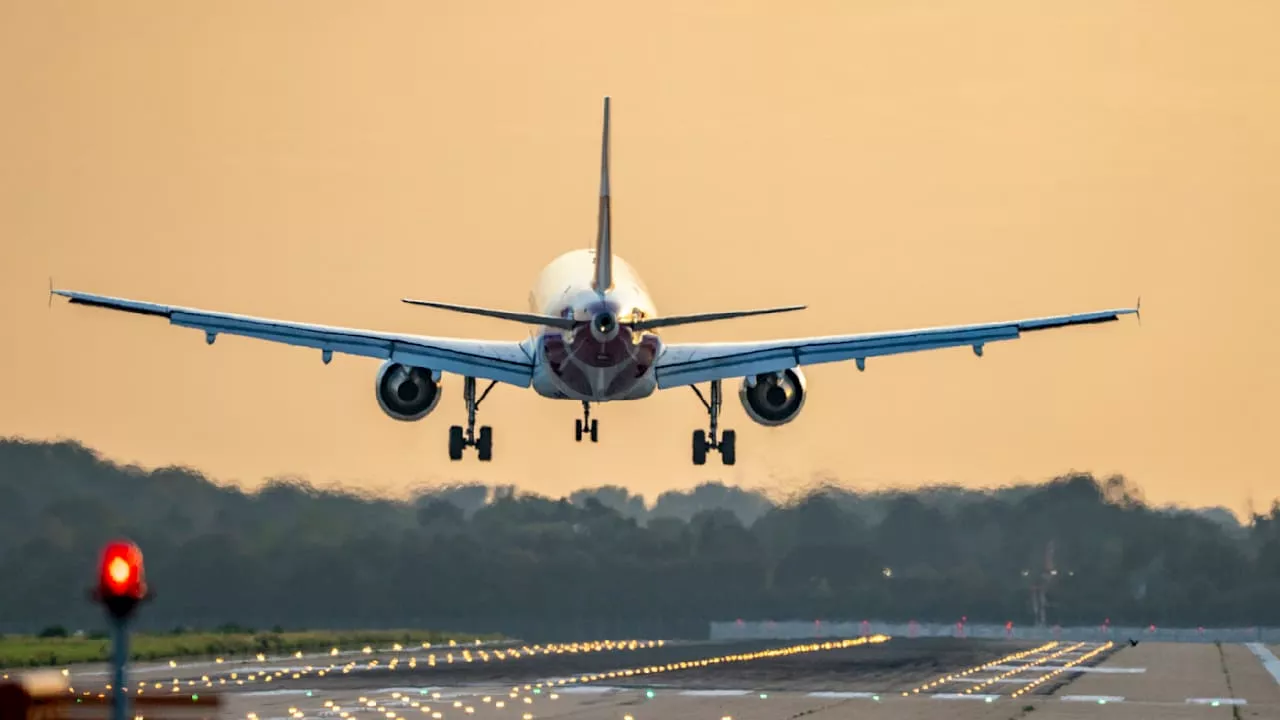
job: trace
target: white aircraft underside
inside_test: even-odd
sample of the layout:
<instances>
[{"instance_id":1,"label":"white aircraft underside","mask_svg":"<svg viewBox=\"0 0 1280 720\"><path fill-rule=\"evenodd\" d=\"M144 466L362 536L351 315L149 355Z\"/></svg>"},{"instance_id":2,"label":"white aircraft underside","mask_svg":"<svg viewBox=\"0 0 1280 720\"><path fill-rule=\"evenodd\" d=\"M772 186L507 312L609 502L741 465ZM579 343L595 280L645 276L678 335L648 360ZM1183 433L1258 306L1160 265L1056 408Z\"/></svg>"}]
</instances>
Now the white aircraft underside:
<instances>
[{"instance_id":1,"label":"white aircraft underside","mask_svg":"<svg viewBox=\"0 0 1280 720\"><path fill-rule=\"evenodd\" d=\"M598 440L598 422L590 418L590 403L646 398L658 389L691 386L708 409L710 428L693 432L693 462L703 465L708 451L719 451L725 465L736 462L736 433L718 428L723 380L740 379L739 396L748 415L756 422L774 427L796 419L808 394L802 366L852 360L863 371L867 358L968 345L980 356L986 343L1016 339L1026 332L1117 320L1122 315L1139 313L1139 306L1003 322L882 332L727 343L663 343L657 331L664 327L799 310L800 306L661 317L635 270L612 252L609 175L609 99L605 97L598 234L595 248L566 252L544 268L530 295L528 312L507 311L404 298L406 303L527 323L533 331L521 342L424 336L299 323L139 301L68 290L50 290L74 303L167 318L171 324L201 330L211 345L219 334L237 335L320 350L325 364L337 353L383 359L375 384L376 398L387 416L404 421L418 421L434 410L440 398L442 372L462 376L468 424L450 427L450 459L461 459L465 447L475 447L481 460L492 458L492 428L474 428L477 407L496 382L533 390L543 397L582 402L584 417L576 421L575 438ZM476 395L476 379L491 381L483 393ZM710 383L709 400L696 386Z\"/></svg>"}]
</instances>

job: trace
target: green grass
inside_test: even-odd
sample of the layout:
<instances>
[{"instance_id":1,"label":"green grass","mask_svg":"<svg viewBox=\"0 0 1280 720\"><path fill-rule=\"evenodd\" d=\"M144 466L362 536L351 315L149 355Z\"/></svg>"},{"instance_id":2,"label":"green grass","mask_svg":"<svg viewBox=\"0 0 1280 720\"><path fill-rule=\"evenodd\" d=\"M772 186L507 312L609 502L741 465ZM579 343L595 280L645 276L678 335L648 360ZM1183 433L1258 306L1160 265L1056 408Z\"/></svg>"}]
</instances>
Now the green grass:
<instances>
[{"instance_id":1,"label":"green grass","mask_svg":"<svg viewBox=\"0 0 1280 720\"><path fill-rule=\"evenodd\" d=\"M461 644L502 639L495 635L467 635L408 630L366 631L316 631L293 632L187 632L163 634L134 633L130 641L130 658L135 661L203 657L241 658L259 653L274 655L297 652L324 652L336 647L341 651L359 650L366 646L381 648L399 643L406 649L420 647L422 643L445 644L451 639ZM0 668L59 666L74 663L107 661L111 651L110 639L101 637L44 637L11 635L0 637Z\"/></svg>"}]
</instances>

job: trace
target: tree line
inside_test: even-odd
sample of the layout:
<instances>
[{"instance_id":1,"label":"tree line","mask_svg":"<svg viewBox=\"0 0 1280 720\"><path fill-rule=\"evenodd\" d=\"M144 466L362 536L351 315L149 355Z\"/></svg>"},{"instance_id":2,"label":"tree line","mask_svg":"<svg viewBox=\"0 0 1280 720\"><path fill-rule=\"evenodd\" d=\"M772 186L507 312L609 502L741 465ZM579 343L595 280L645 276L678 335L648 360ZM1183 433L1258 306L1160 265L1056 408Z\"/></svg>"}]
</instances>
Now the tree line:
<instances>
[{"instance_id":1,"label":"tree line","mask_svg":"<svg viewBox=\"0 0 1280 720\"><path fill-rule=\"evenodd\" d=\"M712 620L862 619L1031 623L1033 587L1044 587L1049 624L1150 624L1193 627L1280 625L1280 504L1241 523L1223 509L1194 511L1151 507L1125 478L1071 474L1043 483L978 492L948 487L862 493L828 483L783 498L715 483L660 495L653 504L619 486L585 489L556 500L505 486L464 485L427 489L404 501L314 488L300 480L277 480L252 493L214 483L190 468L146 470L110 463L76 442L50 443L0 439L0 632L34 632L51 625L90 630L104 624L86 596L101 543L123 535L142 546L155 599L138 614L144 629L213 628L232 622L251 627L361 629L417 627L466 632L499 632L532 639L635 636L702 637Z\"/></svg>"}]
</instances>

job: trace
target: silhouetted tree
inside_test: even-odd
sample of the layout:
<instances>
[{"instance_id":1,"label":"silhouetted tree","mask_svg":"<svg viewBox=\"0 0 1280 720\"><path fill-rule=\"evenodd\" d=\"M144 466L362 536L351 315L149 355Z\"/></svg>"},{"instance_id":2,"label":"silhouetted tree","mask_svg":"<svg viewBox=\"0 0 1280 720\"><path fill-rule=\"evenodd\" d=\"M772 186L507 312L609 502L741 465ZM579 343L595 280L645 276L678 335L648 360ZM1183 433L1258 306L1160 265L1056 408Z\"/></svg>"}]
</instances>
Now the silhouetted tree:
<instances>
[{"instance_id":1,"label":"silhouetted tree","mask_svg":"<svg viewBox=\"0 0 1280 720\"><path fill-rule=\"evenodd\" d=\"M254 494L216 484L190 469L171 467L149 471L108 463L74 442L0 441L0 626L0 633L58 627L92 630L102 625L100 612L83 598L101 542L123 534L142 545L157 600L138 617L144 627L370 627L413 626L537 636L699 635L711 620L809 618L953 620L1030 622L1032 588L1046 587L1048 622L1225 625L1280 624L1280 504L1240 525L1229 512L1151 508L1125 478L1071 473L1044 483L983 492L935 486L918 491L854 492L828 481L779 502L754 491L713 483L661 494L652 508L625 488L605 485L555 499L520 492L513 486L456 485L425 489L406 502L317 488L298 478L275 478Z\"/></svg>"}]
</instances>

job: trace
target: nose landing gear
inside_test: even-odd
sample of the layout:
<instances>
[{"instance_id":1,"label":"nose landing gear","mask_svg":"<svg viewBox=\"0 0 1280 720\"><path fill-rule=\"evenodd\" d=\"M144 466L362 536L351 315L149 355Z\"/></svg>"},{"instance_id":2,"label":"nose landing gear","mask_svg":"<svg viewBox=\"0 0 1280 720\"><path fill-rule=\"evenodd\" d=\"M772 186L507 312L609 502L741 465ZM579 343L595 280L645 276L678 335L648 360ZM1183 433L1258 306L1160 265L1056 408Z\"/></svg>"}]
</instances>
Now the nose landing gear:
<instances>
[{"instance_id":1,"label":"nose landing gear","mask_svg":"<svg viewBox=\"0 0 1280 720\"><path fill-rule=\"evenodd\" d=\"M705 465L708 451L719 451L723 465L732 466L736 461L736 431L728 429L718 434L718 418L722 403L721 380L713 380L710 389L710 402L706 399L696 385L690 386L706 408L710 419L709 432L701 429L693 431L692 442L692 457L694 465Z\"/></svg>"}]
</instances>

